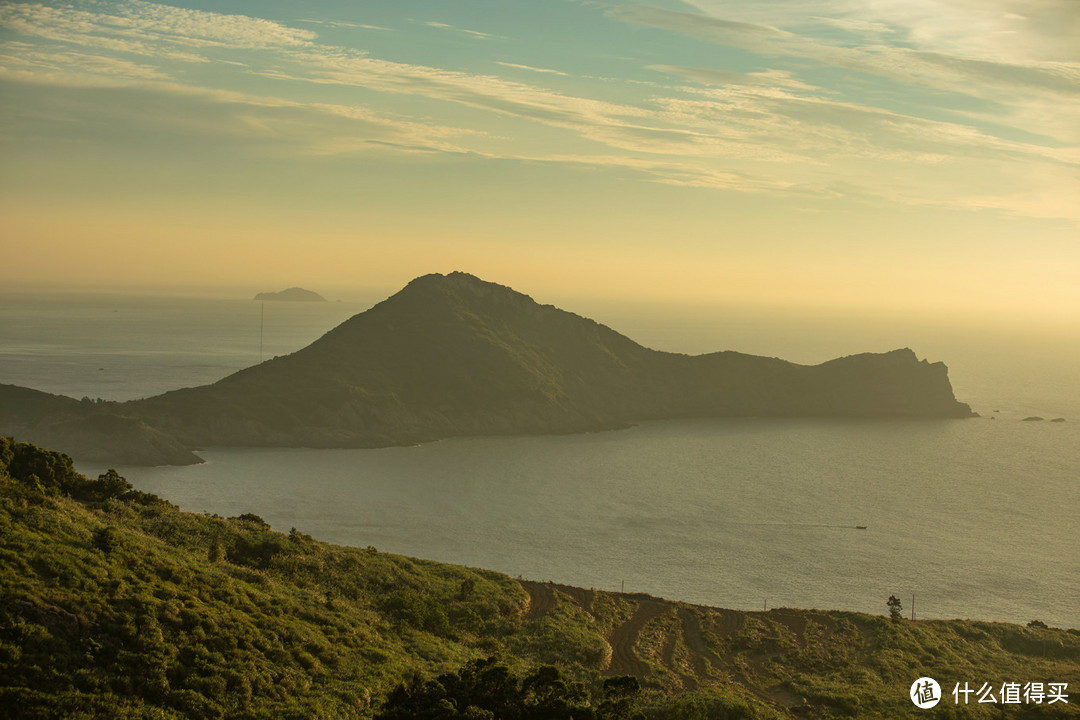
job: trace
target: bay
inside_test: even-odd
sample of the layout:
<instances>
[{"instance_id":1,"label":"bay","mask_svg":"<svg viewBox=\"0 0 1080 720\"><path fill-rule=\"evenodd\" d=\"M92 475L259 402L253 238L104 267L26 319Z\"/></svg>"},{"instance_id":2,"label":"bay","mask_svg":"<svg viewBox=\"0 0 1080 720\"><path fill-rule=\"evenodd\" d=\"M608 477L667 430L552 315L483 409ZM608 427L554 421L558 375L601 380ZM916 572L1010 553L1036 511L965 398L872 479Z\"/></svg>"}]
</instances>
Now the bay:
<instances>
[{"instance_id":1,"label":"bay","mask_svg":"<svg viewBox=\"0 0 1080 720\"><path fill-rule=\"evenodd\" d=\"M1074 501L1080 439L1076 425L971 420L854 422L750 419L652 422L625 431L569 436L453 439L414 447L371 450L213 449L202 453L208 464L186 468L122 469L139 488L160 494L187 509L231 516L254 511L281 531L294 527L322 539L586 587L633 591L728 608L811 607L883 613L889 594L915 600L918 617L959 617L1080 627L1080 553L1076 553L1080 508ZM1064 445L1072 450L1054 461L1045 458Z\"/></svg>"}]
</instances>

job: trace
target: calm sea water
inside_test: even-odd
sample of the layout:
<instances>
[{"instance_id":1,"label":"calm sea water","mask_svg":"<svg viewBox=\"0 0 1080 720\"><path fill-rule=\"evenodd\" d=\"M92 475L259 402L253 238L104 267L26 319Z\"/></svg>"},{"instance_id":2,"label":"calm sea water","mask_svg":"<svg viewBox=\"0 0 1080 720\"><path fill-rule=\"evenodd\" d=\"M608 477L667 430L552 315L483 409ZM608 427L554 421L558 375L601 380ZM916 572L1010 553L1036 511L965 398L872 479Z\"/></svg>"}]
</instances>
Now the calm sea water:
<instances>
[{"instance_id":1,"label":"calm sea water","mask_svg":"<svg viewBox=\"0 0 1080 720\"><path fill-rule=\"evenodd\" d=\"M693 321L599 318L648 345L686 352L731 348L811 362L850 352L912 346L920 355L948 361L957 395L987 417L960 421L701 420L648 423L625 431L569 436L453 439L414 447L372 450L208 449L205 465L181 468L120 468L136 486L162 495L186 509L230 515L254 511L283 531L293 527L327 540L590 587L641 591L688 601L744 609L783 606L847 609L884 613L887 596L897 594L922 617L963 617L1080 627L1080 420L1073 338L1016 338L882 324L862 328L839 322L809 327L793 318L743 324L717 316ZM298 349L364 306L343 304L267 304L264 311L251 301L21 296L0 299L0 380L71 395L125 399L213 380L259 360L260 324L264 358ZM1066 423L1022 422L1030 414L1069 417ZM856 333L872 346L846 348Z\"/></svg>"},{"instance_id":2,"label":"calm sea water","mask_svg":"<svg viewBox=\"0 0 1080 720\"><path fill-rule=\"evenodd\" d=\"M51 295L39 294L0 294L0 383L17 384L67 396L127 400L154 395L182 387L212 383L233 372L273 357L300 349L366 306L353 303L262 303L241 299L236 300L84 294Z\"/></svg>"}]
</instances>

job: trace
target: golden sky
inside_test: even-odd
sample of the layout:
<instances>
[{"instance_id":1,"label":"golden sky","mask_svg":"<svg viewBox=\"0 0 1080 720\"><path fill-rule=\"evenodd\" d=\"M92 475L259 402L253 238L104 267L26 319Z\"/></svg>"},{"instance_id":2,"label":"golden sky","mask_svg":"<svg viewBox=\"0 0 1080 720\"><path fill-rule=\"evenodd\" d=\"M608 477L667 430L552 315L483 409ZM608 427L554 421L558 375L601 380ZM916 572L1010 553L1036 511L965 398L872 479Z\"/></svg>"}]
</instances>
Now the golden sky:
<instances>
[{"instance_id":1,"label":"golden sky","mask_svg":"<svg viewBox=\"0 0 1080 720\"><path fill-rule=\"evenodd\" d=\"M909 0L664 1L649 5L585 0L470 2L84 2L0 3L0 281L6 288L273 289L296 285L347 298L351 288L398 287L419 274L463 270L543 297L587 296L842 309L864 312L1006 315L1022 322L1080 322L1080 11L1073 0Z\"/></svg>"}]
</instances>

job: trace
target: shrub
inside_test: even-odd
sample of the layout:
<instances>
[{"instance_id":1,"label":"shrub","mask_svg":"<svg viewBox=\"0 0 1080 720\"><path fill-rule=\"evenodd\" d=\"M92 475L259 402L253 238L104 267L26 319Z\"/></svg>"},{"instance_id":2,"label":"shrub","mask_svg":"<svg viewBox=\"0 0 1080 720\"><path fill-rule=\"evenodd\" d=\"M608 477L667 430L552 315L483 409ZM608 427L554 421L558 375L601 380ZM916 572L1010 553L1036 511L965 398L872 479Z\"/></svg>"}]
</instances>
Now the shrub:
<instances>
[{"instance_id":1,"label":"shrub","mask_svg":"<svg viewBox=\"0 0 1080 720\"><path fill-rule=\"evenodd\" d=\"M114 528L110 526L106 526L97 530L93 533L93 545L107 555L119 548L121 544L121 537L119 532Z\"/></svg>"}]
</instances>

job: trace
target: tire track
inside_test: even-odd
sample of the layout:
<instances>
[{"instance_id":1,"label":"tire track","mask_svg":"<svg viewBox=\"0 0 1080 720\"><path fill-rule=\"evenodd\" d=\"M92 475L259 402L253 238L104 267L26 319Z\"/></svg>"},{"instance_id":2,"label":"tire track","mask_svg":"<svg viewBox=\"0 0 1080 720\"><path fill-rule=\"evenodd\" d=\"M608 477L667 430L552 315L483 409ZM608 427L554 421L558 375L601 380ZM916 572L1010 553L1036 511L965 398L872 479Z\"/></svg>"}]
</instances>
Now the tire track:
<instances>
[{"instance_id":1,"label":"tire track","mask_svg":"<svg viewBox=\"0 0 1080 720\"><path fill-rule=\"evenodd\" d=\"M530 601L523 619L528 620L536 619L546 614L556 606L556 600L553 588L550 584L531 581L519 580L519 584L528 592Z\"/></svg>"},{"instance_id":2,"label":"tire track","mask_svg":"<svg viewBox=\"0 0 1080 720\"><path fill-rule=\"evenodd\" d=\"M728 675L757 697L771 705L787 709L798 709L806 704L805 698L795 695L778 685L761 689L758 682L752 682L744 672L731 663L727 662L708 646L701 629L701 625L695 613L688 607L679 607L679 613L682 623L684 641L694 657L694 669L699 678L707 678L709 671L708 665L712 665L714 671ZM744 625L744 617L740 612L711 609L712 630L718 635L725 636L736 633ZM714 613L720 613L720 618L715 618Z\"/></svg>"},{"instance_id":3,"label":"tire track","mask_svg":"<svg viewBox=\"0 0 1080 720\"><path fill-rule=\"evenodd\" d=\"M698 678L708 678L708 664L712 664L716 670L723 670L724 664L721 659L708 647L701 630L699 620L689 607L679 607L678 612L681 622L684 642L691 654L694 670Z\"/></svg>"},{"instance_id":4,"label":"tire track","mask_svg":"<svg viewBox=\"0 0 1080 720\"><path fill-rule=\"evenodd\" d=\"M679 669L675 651L681 638L685 647L686 643L685 633L680 626L680 630L666 633L662 650L662 659L663 665L680 679L684 690L693 691L698 689L700 685L697 678L701 674L698 669L697 662L700 658L691 651L689 653L691 662L693 666L693 675L688 675ZM681 615L677 615L681 621Z\"/></svg>"}]
</instances>

